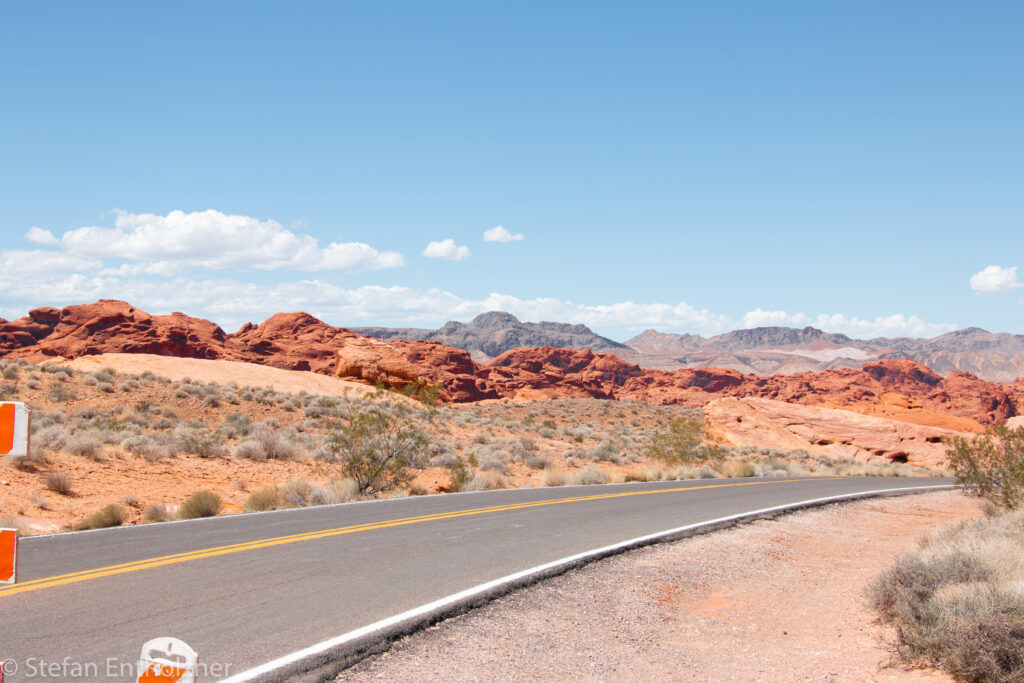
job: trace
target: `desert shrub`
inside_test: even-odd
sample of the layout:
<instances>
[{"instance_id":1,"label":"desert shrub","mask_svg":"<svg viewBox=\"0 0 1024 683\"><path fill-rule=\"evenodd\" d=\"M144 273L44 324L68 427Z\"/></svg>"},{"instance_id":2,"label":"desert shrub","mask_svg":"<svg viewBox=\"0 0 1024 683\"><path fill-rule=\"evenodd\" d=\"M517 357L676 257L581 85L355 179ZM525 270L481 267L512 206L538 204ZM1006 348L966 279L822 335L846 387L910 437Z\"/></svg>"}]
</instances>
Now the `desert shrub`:
<instances>
[{"instance_id":1,"label":"desert shrub","mask_svg":"<svg viewBox=\"0 0 1024 683\"><path fill-rule=\"evenodd\" d=\"M175 442L161 436L147 435L134 435L124 439L121 443L121 448L131 453L142 456L148 460L157 460L175 455L177 451Z\"/></svg>"},{"instance_id":2,"label":"desert shrub","mask_svg":"<svg viewBox=\"0 0 1024 683\"><path fill-rule=\"evenodd\" d=\"M483 460L479 468L479 469L485 471L494 471L503 474L507 474L508 469L504 462L500 459L492 457Z\"/></svg>"},{"instance_id":3,"label":"desert shrub","mask_svg":"<svg viewBox=\"0 0 1024 683\"><path fill-rule=\"evenodd\" d=\"M178 515L179 519L190 519L215 516L220 511L221 503L221 499L216 493L205 490L194 492L187 500L183 502L178 511Z\"/></svg>"},{"instance_id":4,"label":"desert shrub","mask_svg":"<svg viewBox=\"0 0 1024 683\"><path fill-rule=\"evenodd\" d=\"M332 480L327 486L326 491L328 503L343 503L358 500L360 496L358 484L350 478Z\"/></svg>"},{"instance_id":5,"label":"desert shrub","mask_svg":"<svg viewBox=\"0 0 1024 683\"><path fill-rule=\"evenodd\" d=\"M585 485L604 484L609 480L604 470L595 465L588 465L575 473L575 483L581 485Z\"/></svg>"},{"instance_id":6,"label":"desert shrub","mask_svg":"<svg viewBox=\"0 0 1024 683\"><path fill-rule=\"evenodd\" d=\"M103 439L99 433L93 430L88 430L71 435L65 442L64 449L71 454L93 459L98 458L103 443Z\"/></svg>"},{"instance_id":7,"label":"desert shrub","mask_svg":"<svg viewBox=\"0 0 1024 683\"><path fill-rule=\"evenodd\" d=\"M1024 513L1018 511L975 522L952 525L921 541L918 550L903 555L889 568L876 578L869 590L869 598L883 620L895 627L901 656L911 662L925 662L944 668L960 681L1024 681L1024 595L1019 588L1024 582Z\"/></svg>"},{"instance_id":8,"label":"desert shrub","mask_svg":"<svg viewBox=\"0 0 1024 683\"><path fill-rule=\"evenodd\" d=\"M154 504L147 507L144 512L142 517L143 521L149 523L166 521L170 519L170 512L167 506L163 504Z\"/></svg>"},{"instance_id":9,"label":"desert shrub","mask_svg":"<svg viewBox=\"0 0 1024 683\"><path fill-rule=\"evenodd\" d=\"M478 491L502 489L506 487L506 479L500 474L493 471L476 472L472 478L465 486L462 490L469 491Z\"/></svg>"},{"instance_id":10,"label":"desert shrub","mask_svg":"<svg viewBox=\"0 0 1024 683\"><path fill-rule=\"evenodd\" d=\"M418 425L411 408L400 405L391 406L380 402L368 402L364 408L351 416L345 425L329 432L323 448L329 453L328 459L336 464L344 476L352 478L357 484L361 495L372 495L408 484L414 476L413 470L425 465L430 442L424 430Z\"/></svg>"},{"instance_id":11,"label":"desert shrub","mask_svg":"<svg viewBox=\"0 0 1024 683\"><path fill-rule=\"evenodd\" d=\"M293 459L298 456L298 447L292 442L284 437L280 431L264 424L252 431L248 438L237 446L234 452L235 456L259 461L271 459Z\"/></svg>"},{"instance_id":12,"label":"desert shrub","mask_svg":"<svg viewBox=\"0 0 1024 683\"><path fill-rule=\"evenodd\" d=\"M985 434L974 438L954 437L949 440L947 453L958 484L962 484L969 493L983 498L1003 508L1014 509L1024 501L1024 427L1012 430L1003 425L988 427Z\"/></svg>"},{"instance_id":13,"label":"desert shrub","mask_svg":"<svg viewBox=\"0 0 1024 683\"><path fill-rule=\"evenodd\" d=\"M719 448L704 444L704 430L702 420L676 418L671 421L667 428L653 436L647 450L647 455L652 458L670 464L695 464L700 462L720 460L723 456Z\"/></svg>"},{"instance_id":14,"label":"desert shrub","mask_svg":"<svg viewBox=\"0 0 1024 683\"><path fill-rule=\"evenodd\" d=\"M431 385L422 379L418 379L408 384L402 389L402 393L419 401L429 407L434 407L442 402L444 391L444 387L442 381Z\"/></svg>"},{"instance_id":15,"label":"desert shrub","mask_svg":"<svg viewBox=\"0 0 1024 683\"><path fill-rule=\"evenodd\" d=\"M429 462L430 466L438 467L451 468L456 464L458 457L455 453L450 452L446 452L431 458Z\"/></svg>"},{"instance_id":16,"label":"desert shrub","mask_svg":"<svg viewBox=\"0 0 1024 683\"><path fill-rule=\"evenodd\" d=\"M248 512L273 510L277 508L281 505L281 497L279 489L275 487L270 487L253 492L247 498L244 504L244 510Z\"/></svg>"},{"instance_id":17,"label":"desert shrub","mask_svg":"<svg viewBox=\"0 0 1024 683\"><path fill-rule=\"evenodd\" d=\"M472 473L466 463L461 456L456 455L453 461L448 467L451 473L449 488L449 492L458 492L464 490L472 479Z\"/></svg>"},{"instance_id":18,"label":"desert shrub","mask_svg":"<svg viewBox=\"0 0 1024 683\"><path fill-rule=\"evenodd\" d=\"M227 453L227 449L223 442L223 437L218 430L210 431L204 428L183 428L176 431L175 435L183 452L196 455L201 458L223 457Z\"/></svg>"},{"instance_id":19,"label":"desert shrub","mask_svg":"<svg viewBox=\"0 0 1024 683\"><path fill-rule=\"evenodd\" d=\"M654 472L647 470L632 470L625 473L624 477L624 481L629 482L646 482L655 481L657 478Z\"/></svg>"},{"instance_id":20,"label":"desert shrub","mask_svg":"<svg viewBox=\"0 0 1024 683\"><path fill-rule=\"evenodd\" d=\"M547 458L542 456L535 455L526 457L523 464L533 469L545 469L551 466L551 461Z\"/></svg>"},{"instance_id":21,"label":"desert shrub","mask_svg":"<svg viewBox=\"0 0 1024 683\"><path fill-rule=\"evenodd\" d=\"M564 486L567 482L567 477L565 473L561 471L549 469L544 472L542 482L544 486Z\"/></svg>"},{"instance_id":22,"label":"desert shrub","mask_svg":"<svg viewBox=\"0 0 1024 683\"><path fill-rule=\"evenodd\" d=\"M84 520L73 526L72 529L75 531L113 527L122 525L127 518L127 514L123 507L115 504L111 504L91 514Z\"/></svg>"},{"instance_id":23,"label":"desert shrub","mask_svg":"<svg viewBox=\"0 0 1024 683\"><path fill-rule=\"evenodd\" d=\"M221 430L227 438L240 437L248 436L253 431L253 425L251 420L247 415L240 413L233 413L226 418Z\"/></svg>"},{"instance_id":24,"label":"desert shrub","mask_svg":"<svg viewBox=\"0 0 1024 683\"><path fill-rule=\"evenodd\" d=\"M287 505L298 507L303 507L315 505L321 505L327 502L327 495L324 490L307 481L296 479L288 482L281 486L280 491L281 498Z\"/></svg>"},{"instance_id":25,"label":"desert shrub","mask_svg":"<svg viewBox=\"0 0 1024 683\"><path fill-rule=\"evenodd\" d=\"M70 495L72 488L72 480L68 474L59 472L49 472L45 478L45 485L47 489L61 495Z\"/></svg>"},{"instance_id":26,"label":"desert shrub","mask_svg":"<svg viewBox=\"0 0 1024 683\"><path fill-rule=\"evenodd\" d=\"M748 462L730 462L723 468L726 476L737 478L742 478L758 476L759 471L755 466Z\"/></svg>"}]
</instances>

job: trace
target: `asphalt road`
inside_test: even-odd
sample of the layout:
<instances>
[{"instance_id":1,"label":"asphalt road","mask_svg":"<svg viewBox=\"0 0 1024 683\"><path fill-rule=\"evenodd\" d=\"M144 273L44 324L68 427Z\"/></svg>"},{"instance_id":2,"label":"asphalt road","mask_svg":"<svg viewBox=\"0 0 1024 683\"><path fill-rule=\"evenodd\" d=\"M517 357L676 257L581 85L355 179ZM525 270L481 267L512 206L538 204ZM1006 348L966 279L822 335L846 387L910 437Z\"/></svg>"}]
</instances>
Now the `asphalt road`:
<instances>
[{"instance_id":1,"label":"asphalt road","mask_svg":"<svg viewBox=\"0 0 1024 683\"><path fill-rule=\"evenodd\" d=\"M28 680L107 680L131 680L142 643L157 636L179 637L197 650L208 681L239 672L357 628L494 579L567 556L683 525L815 498L882 489L950 484L948 479L833 478L708 480L579 487L526 489L398 499L121 528L23 539L19 551L19 584L0 588L0 660L8 660L6 682Z\"/></svg>"}]
</instances>

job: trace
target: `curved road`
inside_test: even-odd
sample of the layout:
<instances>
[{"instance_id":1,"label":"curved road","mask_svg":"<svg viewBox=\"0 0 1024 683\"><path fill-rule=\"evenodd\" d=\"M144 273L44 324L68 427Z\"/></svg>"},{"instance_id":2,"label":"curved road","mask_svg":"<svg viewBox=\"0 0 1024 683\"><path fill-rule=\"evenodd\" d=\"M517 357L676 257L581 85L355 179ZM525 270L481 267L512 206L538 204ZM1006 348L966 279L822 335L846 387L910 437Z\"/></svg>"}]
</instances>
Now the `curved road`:
<instances>
[{"instance_id":1,"label":"curved road","mask_svg":"<svg viewBox=\"0 0 1024 683\"><path fill-rule=\"evenodd\" d=\"M27 538L19 547L19 584L0 588L0 660L8 660L5 681L54 680L131 680L142 643L157 636L179 637L198 651L205 681L234 675L315 644L485 582L575 554L686 525L817 498L886 489L948 485L949 479L844 478L707 480L561 488L523 489L387 500Z\"/></svg>"}]
</instances>

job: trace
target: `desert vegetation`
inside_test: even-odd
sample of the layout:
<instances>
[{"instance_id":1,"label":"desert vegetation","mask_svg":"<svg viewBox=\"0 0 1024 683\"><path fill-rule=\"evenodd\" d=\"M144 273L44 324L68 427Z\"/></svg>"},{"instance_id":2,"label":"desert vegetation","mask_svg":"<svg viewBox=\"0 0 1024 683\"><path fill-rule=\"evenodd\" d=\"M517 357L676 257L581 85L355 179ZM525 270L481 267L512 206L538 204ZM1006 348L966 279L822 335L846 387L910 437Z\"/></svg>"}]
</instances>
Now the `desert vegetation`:
<instances>
[{"instance_id":1,"label":"desert vegetation","mask_svg":"<svg viewBox=\"0 0 1024 683\"><path fill-rule=\"evenodd\" d=\"M951 673L957 680L977 682L1024 680L1024 563L1024 512L1018 510L976 521L957 524L921 541L919 549L900 557L896 564L876 579L868 595L884 621L895 626L898 651L907 662L935 665Z\"/></svg>"},{"instance_id":2,"label":"desert vegetation","mask_svg":"<svg viewBox=\"0 0 1024 683\"><path fill-rule=\"evenodd\" d=\"M896 564L876 579L868 595L883 621L895 627L898 651L905 660L935 665L948 671L961 681L1024 681L1024 553L1024 453L1024 427L1014 430L998 425L975 439L953 438L949 444L949 458L958 482L966 492L984 499L987 519L953 525L920 542L918 549L899 558Z\"/></svg>"},{"instance_id":3,"label":"desert vegetation","mask_svg":"<svg viewBox=\"0 0 1024 683\"><path fill-rule=\"evenodd\" d=\"M33 406L31 455L0 464L0 517L22 520L20 526L49 532L80 523L109 505L118 505L122 515L107 513L103 520L139 523L177 518L197 488L220 496L219 513L346 502L357 498L534 486L551 486L732 476L911 475L932 473L906 464L876 463L771 449L711 447L703 444L700 409L583 398L519 403L499 401L457 405L437 404L438 385L414 384L406 393L382 391L330 396L190 378L173 381L149 373L121 374L108 369L86 373L57 363L29 364L15 359L0 359L0 372L6 397Z\"/></svg>"}]
</instances>

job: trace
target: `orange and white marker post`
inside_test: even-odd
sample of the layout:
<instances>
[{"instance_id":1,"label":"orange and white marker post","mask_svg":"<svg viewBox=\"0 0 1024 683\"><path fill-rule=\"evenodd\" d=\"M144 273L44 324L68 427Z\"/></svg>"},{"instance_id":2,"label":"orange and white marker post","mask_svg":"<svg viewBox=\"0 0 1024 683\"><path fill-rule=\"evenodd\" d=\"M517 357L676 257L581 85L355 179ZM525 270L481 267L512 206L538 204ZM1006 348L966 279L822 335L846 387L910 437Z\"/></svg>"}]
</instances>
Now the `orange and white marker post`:
<instances>
[{"instance_id":1,"label":"orange and white marker post","mask_svg":"<svg viewBox=\"0 0 1024 683\"><path fill-rule=\"evenodd\" d=\"M149 640L142 647L138 669L137 683L195 683L198 654L187 644L177 638L163 637Z\"/></svg>"},{"instance_id":2,"label":"orange and white marker post","mask_svg":"<svg viewBox=\"0 0 1024 683\"><path fill-rule=\"evenodd\" d=\"M27 456L29 451L30 427L31 411L24 403L14 402L1 402L0 407L0 456Z\"/></svg>"},{"instance_id":3,"label":"orange and white marker post","mask_svg":"<svg viewBox=\"0 0 1024 683\"><path fill-rule=\"evenodd\" d=\"M16 529L0 529L0 585L11 584L16 583L17 557L17 544L18 538Z\"/></svg>"},{"instance_id":4,"label":"orange and white marker post","mask_svg":"<svg viewBox=\"0 0 1024 683\"><path fill-rule=\"evenodd\" d=\"M29 451L30 427L30 409L24 403L12 402L0 402L0 456L9 456L22 457L27 455ZM15 583L17 564L17 531L13 529L0 529L0 585Z\"/></svg>"}]
</instances>

